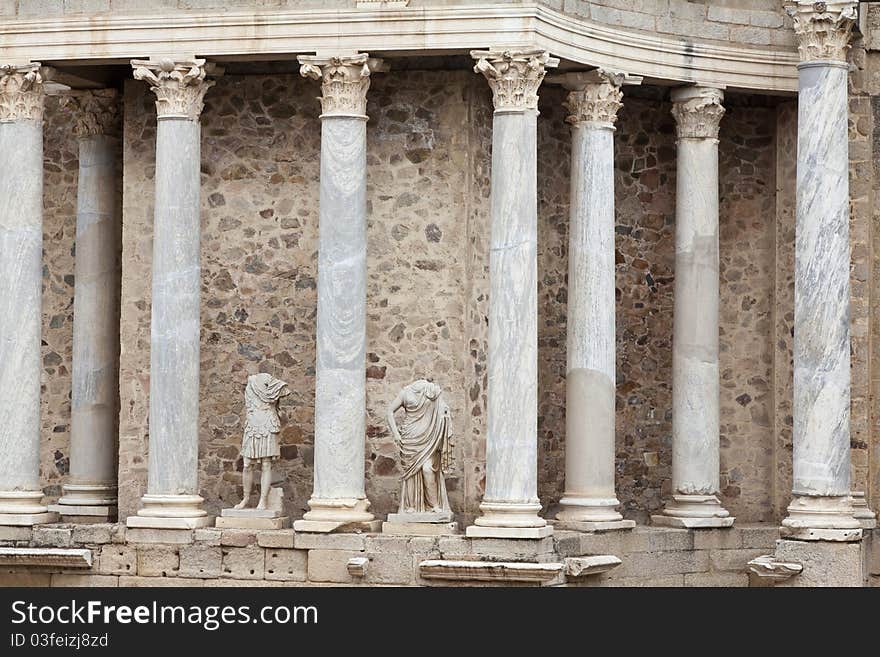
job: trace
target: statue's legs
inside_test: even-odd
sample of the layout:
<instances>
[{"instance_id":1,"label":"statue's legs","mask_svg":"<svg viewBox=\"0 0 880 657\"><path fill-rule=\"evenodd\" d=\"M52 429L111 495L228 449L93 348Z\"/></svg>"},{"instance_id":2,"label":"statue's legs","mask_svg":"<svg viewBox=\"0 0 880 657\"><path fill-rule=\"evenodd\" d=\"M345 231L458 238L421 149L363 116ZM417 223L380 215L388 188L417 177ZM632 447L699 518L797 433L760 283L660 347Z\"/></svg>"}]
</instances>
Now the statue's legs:
<instances>
[{"instance_id":1,"label":"statue's legs","mask_svg":"<svg viewBox=\"0 0 880 657\"><path fill-rule=\"evenodd\" d=\"M421 468L422 472L425 501L425 511L439 510L440 504L437 482L436 478L437 474L434 468L435 455L424 463Z\"/></svg>"},{"instance_id":2,"label":"statue's legs","mask_svg":"<svg viewBox=\"0 0 880 657\"><path fill-rule=\"evenodd\" d=\"M243 489L243 499L233 508L238 509L242 509L246 507L250 498L253 482L253 463L246 459L243 469L242 481Z\"/></svg>"},{"instance_id":3,"label":"statue's legs","mask_svg":"<svg viewBox=\"0 0 880 657\"><path fill-rule=\"evenodd\" d=\"M262 509L267 508L268 502L268 496L271 488L272 472L271 458L262 458L261 463L260 499L257 508Z\"/></svg>"}]
</instances>

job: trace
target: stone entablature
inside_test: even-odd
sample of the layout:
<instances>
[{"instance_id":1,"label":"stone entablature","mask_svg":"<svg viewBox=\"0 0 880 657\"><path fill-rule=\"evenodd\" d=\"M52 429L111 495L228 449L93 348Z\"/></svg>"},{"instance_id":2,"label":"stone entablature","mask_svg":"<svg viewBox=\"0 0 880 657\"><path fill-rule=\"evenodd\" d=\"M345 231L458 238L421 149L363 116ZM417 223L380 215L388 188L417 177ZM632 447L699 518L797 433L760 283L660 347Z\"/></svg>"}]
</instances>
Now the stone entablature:
<instances>
[{"instance_id":1,"label":"stone entablature","mask_svg":"<svg viewBox=\"0 0 880 657\"><path fill-rule=\"evenodd\" d=\"M712 18L685 20L669 17L640 22L638 12L619 11L619 21L602 14L610 8L590 6L595 18L588 18L589 10L564 13L540 3L508 5L469 3L446 6L409 8L397 11L375 11L367 21L364 10L328 8L317 10L272 10L189 12L160 7L149 17L119 11L93 16L38 17L29 15L0 24L0 36L7 60L21 61L38 55L46 60L132 59L147 52L164 58L195 51L207 59L233 51L238 55L270 60L282 54L321 52L356 52L380 49L385 52L464 53L489 46L519 50L540 49L579 64L622 69L634 74L713 86L723 85L746 89L795 92L797 80L790 30L749 24L749 16L709 9L718 14L716 29L701 33L695 30ZM746 48L738 43L734 30L741 30ZM781 22L783 13L780 8L771 18ZM755 32L766 32L766 39L754 39ZM673 35L677 24L686 39ZM329 34L326 28L329 21L337 26ZM46 21L51 21L52 31L45 30Z\"/></svg>"}]
</instances>

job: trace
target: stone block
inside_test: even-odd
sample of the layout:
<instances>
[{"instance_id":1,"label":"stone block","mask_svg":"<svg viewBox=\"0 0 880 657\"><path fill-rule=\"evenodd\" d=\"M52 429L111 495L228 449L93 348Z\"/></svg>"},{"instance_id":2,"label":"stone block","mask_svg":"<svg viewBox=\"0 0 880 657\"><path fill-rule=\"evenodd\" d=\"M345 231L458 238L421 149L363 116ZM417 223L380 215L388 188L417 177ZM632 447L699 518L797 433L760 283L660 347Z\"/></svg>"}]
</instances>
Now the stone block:
<instances>
[{"instance_id":1,"label":"stone block","mask_svg":"<svg viewBox=\"0 0 880 657\"><path fill-rule=\"evenodd\" d=\"M472 540L463 536L456 536L452 537L440 537L438 540L438 549L443 559L454 559L459 558L465 555L473 554L472 545Z\"/></svg>"},{"instance_id":2,"label":"stone block","mask_svg":"<svg viewBox=\"0 0 880 657\"><path fill-rule=\"evenodd\" d=\"M33 527L27 526L0 526L0 541L32 542L33 537Z\"/></svg>"},{"instance_id":3,"label":"stone block","mask_svg":"<svg viewBox=\"0 0 880 657\"><path fill-rule=\"evenodd\" d=\"M766 553L766 549L762 548L750 548L746 549L713 549L709 551L710 559L710 566L713 571L742 573L747 574L749 569L747 565L749 561Z\"/></svg>"},{"instance_id":4,"label":"stone block","mask_svg":"<svg viewBox=\"0 0 880 657\"><path fill-rule=\"evenodd\" d=\"M126 539L128 543L147 543L170 544L187 544L193 542L193 529L162 529L136 528L128 527L126 530Z\"/></svg>"},{"instance_id":5,"label":"stone block","mask_svg":"<svg viewBox=\"0 0 880 657\"><path fill-rule=\"evenodd\" d=\"M73 538L73 527L67 526L42 526L38 525L33 527L33 544L38 547L71 547Z\"/></svg>"},{"instance_id":6,"label":"stone block","mask_svg":"<svg viewBox=\"0 0 880 657\"><path fill-rule=\"evenodd\" d=\"M120 574L133 575L137 573L137 565L138 561L137 550L134 546L114 544L108 544L101 547L100 552L98 556L96 569L98 573L120 575Z\"/></svg>"},{"instance_id":7,"label":"stone block","mask_svg":"<svg viewBox=\"0 0 880 657\"><path fill-rule=\"evenodd\" d=\"M279 530L275 530L261 531L256 534L256 540L258 545L265 548L294 548L294 532L290 529L283 529Z\"/></svg>"},{"instance_id":8,"label":"stone block","mask_svg":"<svg viewBox=\"0 0 880 657\"><path fill-rule=\"evenodd\" d=\"M69 574L51 574L51 587L114 587L118 586L118 576L114 575Z\"/></svg>"},{"instance_id":9,"label":"stone block","mask_svg":"<svg viewBox=\"0 0 880 657\"><path fill-rule=\"evenodd\" d=\"M618 555L623 562L620 567L608 573L607 577L616 579L644 577L649 574L654 577L699 572L707 572L709 568L709 551L676 551L674 552L652 552L633 553L626 555Z\"/></svg>"},{"instance_id":10,"label":"stone block","mask_svg":"<svg viewBox=\"0 0 880 657\"><path fill-rule=\"evenodd\" d=\"M385 584L400 585L413 583L414 575L414 569L418 564L419 559L413 562L414 556L407 551L392 553L367 553L366 557L370 560L366 570L366 582L373 584Z\"/></svg>"},{"instance_id":11,"label":"stone block","mask_svg":"<svg viewBox=\"0 0 880 657\"><path fill-rule=\"evenodd\" d=\"M170 546L151 546L147 547L138 547L137 552L137 572L138 576L155 577L175 577L179 570L179 548Z\"/></svg>"},{"instance_id":12,"label":"stone block","mask_svg":"<svg viewBox=\"0 0 880 657\"><path fill-rule=\"evenodd\" d=\"M768 551L774 551L776 542L780 538L778 525L768 523L766 526L757 525L740 527L743 543L742 547L747 548L763 548Z\"/></svg>"},{"instance_id":13,"label":"stone block","mask_svg":"<svg viewBox=\"0 0 880 657\"><path fill-rule=\"evenodd\" d=\"M192 530L214 525L214 518L210 516L193 517L193 518L141 516L134 516L129 516L126 520L126 524L129 529L135 528L144 529L167 530Z\"/></svg>"},{"instance_id":14,"label":"stone block","mask_svg":"<svg viewBox=\"0 0 880 657\"><path fill-rule=\"evenodd\" d=\"M266 530L286 528L290 526L290 521L288 516L268 518L260 517L220 517L216 519L215 527L223 529L236 528L254 530Z\"/></svg>"},{"instance_id":15,"label":"stone block","mask_svg":"<svg viewBox=\"0 0 880 657\"><path fill-rule=\"evenodd\" d=\"M43 572L35 572L28 570L0 570L0 587L46 587L50 586L51 574Z\"/></svg>"},{"instance_id":16,"label":"stone block","mask_svg":"<svg viewBox=\"0 0 880 657\"><path fill-rule=\"evenodd\" d=\"M655 18L651 15L634 11L627 11L593 4L590 8L591 17L595 20L603 23L630 28L653 31L655 26Z\"/></svg>"},{"instance_id":17,"label":"stone block","mask_svg":"<svg viewBox=\"0 0 880 657\"><path fill-rule=\"evenodd\" d=\"M201 528L193 531L193 538L195 542L199 542L208 545L219 546L221 538L221 530L214 528Z\"/></svg>"},{"instance_id":18,"label":"stone block","mask_svg":"<svg viewBox=\"0 0 880 657\"><path fill-rule=\"evenodd\" d=\"M361 534L350 533L338 534L323 534L295 533L294 538L294 547L298 549L313 550L317 549L322 550L365 550L366 535Z\"/></svg>"},{"instance_id":19,"label":"stone block","mask_svg":"<svg viewBox=\"0 0 880 657\"><path fill-rule=\"evenodd\" d=\"M0 0L0 16L15 16L17 9L17 0Z\"/></svg>"},{"instance_id":20,"label":"stone block","mask_svg":"<svg viewBox=\"0 0 880 657\"><path fill-rule=\"evenodd\" d=\"M780 28L783 24L783 18L780 11L766 11L752 10L750 13L750 24L756 26L766 28Z\"/></svg>"},{"instance_id":21,"label":"stone block","mask_svg":"<svg viewBox=\"0 0 880 657\"><path fill-rule=\"evenodd\" d=\"M409 539L405 537L389 536L384 536L380 535L367 537L365 544L365 548L367 552L376 553L406 553L409 549Z\"/></svg>"},{"instance_id":22,"label":"stone block","mask_svg":"<svg viewBox=\"0 0 880 657\"><path fill-rule=\"evenodd\" d=\"M256 531L245 529L223 529L220 538L220 546L243 547L256 544Z\"/></svg>"},{"instance_id":23,"label":"stone block","mask_svg":"<svg viewBox=\"0 0 880 657\"><path fill-rule=\"evenodd\" d=\"M868 551L867 565L869 574L874 575L880 575L880 531L875 530L866 542L866 547Z\"/></svg>"},{"instance_id":24,"label":"stone block","mask_svg":"<svg viewBox=\"0 0 880 657\"><path fill-rule=\"evenodd\" d=\"M719 6L709 6L707 14L708 20L713 21L746 25L750 24L751 15L754 11L747 9L742 9Z\"/></svg>"},{"instance_id":25,"label":"stone block","mask_svg":"<svg viewBox=\"0 0 880 657\"><path fill-rule=\"evenodd\" d=\"M612 578L609 573L598 578L587 578L587 582L594 580L599 580L592 584L595 585L613 587L631 587L635 588L644 587L680 587L684 586L684 574L660 575L650 575L638 577Z\"/></svg>"},{"instance_id":26,"label":"stone block","mask_svg":"<svg viewBox=\"0 0 880 657\"><path fill-rule=\"evenodd\" d=\"M493 538L485 539L473 539L471 544L473 553L482 559L505 561L538 561L553 554L554 546L552 537L548 537L536 540L502 539Z\"/></svg>"},{"instance_id":27,"label":"stone block","mask_svg":"<svg viewBox=\"0 0 880 657\"><path fill-rule=\"evenodd\" d=\"M551 536L553 532L552 525L547 525L540 527L501 527L472 525L466 528L465 535L470 538L491 539L499 539L538 540Z\"/></svg>"},{"instance_id":28,"label":"stone block","mask_svg":"<svg viewBox=\"0 0 880 657\"><path fill-rule=\"evenodd\" d=\"M727 24L718 23L706 21L694 21L661 16L656 19L657 31L665 34L686 35L693 38L702 39L710 39L726 41L730 38L729 28Z\"/></svg>"},{"instance_id":29,"label":"stone block","mask_svg":"<svg viewBox=\"0 0 880 657\"><path fill-rule=\"evenodd\" d=\"M800 563L804 567L800 574L776 583L780 587L862 587L866 579L862 566L862 542L837 542L789 540L781 539L777 541L775 558L783 561Z\"/></svg>"},{"instance_id":30,"label":"stone block","mask_svg":"<svg viewBox=\"0 0 880 657\"><path fill-rule=\"evenodd\" d=\"M694 532L693 537L693 545L694 549L735 549L743 547L743 538L742 533L737 527L732 527L728 529L713 529Z\"/></svg>"},{"instance_id":31,"label":"stone block","mask_svg":"<svg viewBox=\"0 0 880 657\"><path fill-rule=\"evenodd\" d=\"M114 524L106 523L96 524L80 525L74 526L72 538L74 543L81 544L101 545L112 542Z\"/></svg>"},{"instance_id":32,"label":"stone block","mask_svg":"<svg viewBox=\"0 0 880 657\"><path fill-rule=\"evenodd\" d=\"M730 38L733 42L755 45L761 45L765 46L771 44L771 31L761 27L747 26L749 27L740 27L732 26L730 32Z\"/></svg>"},{"instance_id":33,"label":"stone block","mask_svg":"<svg viewBox=\"0 0 880 657\"><path fill-rule=\"evenodd\" d=\"M438 542L436 538L432 537L412 537L409 542L409 551L415 555L423 555L434 554L439 558Z\"/></svg>"},{"instance_id":34,"label":"stone block","mask_svg":"<svg viewBox=\"0 0 880 657\"><path fill-rule=\"evenodd\" d=\"M234 547L222 548L222 577L234 579L263 579L265 568L265 550L257 545L246 547Z\"/></svg>"},{"instance_id":35,"label":"stone block","mask_svg":"<svg viewBox=\"0 0 880 657\"><path fill-rule=\"evenodd\" d=\"M264 579L269 580L282 580L303 581L307 580L307 560L308 552L303 550L276 548L267 548L265 552L265 568Z\"/></svg>"},{"instance_id":36,"label":"stone block","mask_svg":"<svg viewBox=\"0 0 880 657\"><path fill-rule=\"evenodd\" d=\"M110 8L110 0L64 0L64 14L85 14L92 15L94 14L108 12Z\"/></svg>"},{"instance_id":37,"label":"stone block","mask_svg":"<svg viewBox=\"0 0 880 657\"><path fill-rule=\"evenodd\" d=\"M382 533L394 536L426 536L455 535L460 533L457 522L445 523L400 523L384 522L382 526Z\"/></svg>"},{"instance_id":38,"label":"stone block","mask_svg":"<svg viewBox=\"0 0 880 657\"><path fill-rule=\"evenodd\" d=\"M197 543L181 547L179 553L179 566L178 575L182 578L213 578L220 577L222 570L222 547Z\"/></svg>"},{"instance_id":39,"label":"stone block","mask_svg":"<svg viewBox=\"0 0 880 657\"><path fill-rule=\"evenodd\" d=\"M350 583L354 581L347 568L348 560L354 557L365 556L362 552L346 550L328 549L313 549L308 552L308 581L315 582Z\"/></svg>"},{"instance_id":40,"label":"stone block","mask_svg":"<svg viewBox=\"0 0 880 657\"><path fill-rule=\"evenodd\" d=\"M684 575L684 586L689 587L749 587L749 575L745 573L714 573L689 573Z\"/></svg>"}]
</instances>

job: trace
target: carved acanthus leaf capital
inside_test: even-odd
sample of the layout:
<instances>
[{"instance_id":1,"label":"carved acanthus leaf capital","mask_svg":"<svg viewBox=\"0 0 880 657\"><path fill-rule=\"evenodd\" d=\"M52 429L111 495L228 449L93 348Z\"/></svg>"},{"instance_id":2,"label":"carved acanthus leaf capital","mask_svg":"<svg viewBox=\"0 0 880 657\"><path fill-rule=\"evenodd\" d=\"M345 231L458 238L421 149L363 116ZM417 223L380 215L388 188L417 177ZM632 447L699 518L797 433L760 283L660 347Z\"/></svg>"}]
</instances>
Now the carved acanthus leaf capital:
<instances>
[{"instance_id":1,"label":"carved acanthus leaf capital","mask_svg":"<svg viewBox=\"0 0 880 657\"><path fill-rule=\"evenodd\" d=\"M494 107L496 111L523 111L529 109L537 109L538 99L537 91L546 73L546 69L556 67L560 61L542 50L517 51L507 50L491 50L489 51L471 51L471 57L477 60L474 71L485 76L493 92Z\"/></svg>"},{"instance_id":2,"label":"carved acanthus leaf capital","mask_svg":"<svg viewBox=\"0 0 880 657\"><path fill-rule=\"evenodd\" d=\"M121 117L119 111L119 100L117 91L113 89L99 89L95 90L70 92L60 97L60 102L63 107L70 112L74 121L74 132L78 138L83 138L100 135L118 136L121 128Z\"/></svg>"},{"instance_id":3,"label":"carved acanthus leaf capital","mask_svg":"<svg viewBox=\"0 0 880 657\"><path fill-rule=\"evenodd\" d=\"M723 91L717 88L693 86L674 89L671 96L673 103L672 113L676 121L678 139L688 138L701 139L718 139L720 121L726 111L722 105Z\"/></svg>"},{"instance_id":4,"label":"carved acanthus leaf capital","mask_svg":"<svg viewBox=\"0 0 880 657\"><path fill-rule=\"evenodd\" d=\"M43 115L43 104L44 96L43 81L40 71L40 63L22 65L4 64L0 66L0 122L32 121L41 122Z\"/></svg>"},{"instance_id":5,"label":"carved acanthus leaf capital","mask_svg":"<svg viewBox=\"0 0 880 657\"><path fill-rule=\"evenodd\" d=\"M134 70L134 79L146 81L151 87L157 98L156 106L159 119L184 119L198 121L204 106L204 95L214 82L205 78L209 75L220 75L223 71L201 59L176 60L167 58L152 60L132 60L131 64Z\"/></svg>"},{"instance_id":6,"label":"carved acanthus leaf capital","mask_svg":"<svg viewBox=\"0 0 880 657\"><path fill-rule=\"evenodd\" d=\"M793 20L795 32L798 38L800 59L804 62L822 60L831 60L846 61L851 31L858 17L857 2L853 0L831 0L818 2L801 0L794 1L788 0L785 4L785 10Z\"/></svg>"},{"instance_id":7,"label":"carved acanthus leaf capital","mask_svg":"<svg viewBox=\"0 0 880 657\"><path fill-rule=\"evenodd\" d=\"M625 74L601 69L597 69L586 73L574 74L578 77L568 75L560 80L565 88L571 89L563 105L570 113L565 120L571 124L586 123L595 123L612 128L617 118L617 113L622 104L622 95L621 87L625 79Z\"/></svg>"},{"instance_id":8,"label":"carved acanthus leaf capital","mask_svg":"<svg viewBox=\"0 0 880 657\"><path fill-rule=\"evenodd\" d=\"M328 57L316 56L301 56L297 58L301 65L300 74L304 77L321 81L322 94L319 99L322 105L322 116L347 116L361 118L366 118L367 92L370 86L370 77L372 72L380 72L386 70L382 60L370 57L365 52L357 55Z\"/></svg>"}]
</instances>

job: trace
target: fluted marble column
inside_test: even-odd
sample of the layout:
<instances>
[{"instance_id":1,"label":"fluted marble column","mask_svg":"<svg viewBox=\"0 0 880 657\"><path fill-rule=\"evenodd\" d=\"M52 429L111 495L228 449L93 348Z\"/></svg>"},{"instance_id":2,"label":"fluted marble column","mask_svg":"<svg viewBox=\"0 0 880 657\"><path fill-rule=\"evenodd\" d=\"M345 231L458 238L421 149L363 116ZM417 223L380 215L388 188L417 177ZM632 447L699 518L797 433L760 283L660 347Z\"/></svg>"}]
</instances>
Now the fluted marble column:
<instances>
[{"instance_id":1,"label":"fluted marble column","mask_svg":"<svg viewBox=\"0 0 880 657\"><path fill-rule=\"evenodd\" d=\"M63 486L63 495L51 509L60 513L65 522L105 522L116 519L117 491L119 310L120 276L119 238L121 222L118 199L120 183L119 97L114 89L70 93L62 97L62 103L69 110L79 142L79 164L76 242L69 480Z\"/></svg>"},{"instance_id":2,"label":"fluted marble column","mask_svg":"<svg viewBox=\"0 0 880 657\"><path fill-rule=\"evenodd\" d=\"M850 350L849 277L850 271L848 157L848 65L846 61L850 33L857 15L855 2L796 2L785 7L793 17L800 50L799 79L797 174L796 193L793 448L793 498L783 523L783 533L802 539L858 540L861 536L860 522L854 517L850 488Z\"/></svg>"},{"instance_id":3,"label":"fluted marble column","mask_svg":"<svg viewBox=\"0 0 880 657\"><path fill-rule=\"evenodd\" d=\"M673 109L677 130L677 166L673 351L673 412L672 497L660 515L651 516L653 524L690 528L731 526L734 520L720 502L719 374L718 363L719 246L718 237L719 191L718 166L718 129L724 111L722 90L715 88L692 86L679 88L672 92Z\"/></svg>"},{"instance_id":4,"label":"fluted marble column","mask_svg":"<svg viewBox=\"0 0 880 657\"><path fill-rule=\"evenodd\" d=\"M465 532L471 537L507 537L538 538L551 534L553 529L538 514L541 508L537 493L537 118L538 89L547 69L559 63L544 51L493 51L472 51L477 63L474 70L485 75L493 92L494 107L491 182L491 210L488 382L488 424L486 448L486 489L480 508L482 515Z\"/></svg>"},{"instance_id":5,"label":"fluted marble column","mask_svg":"<svg viewBox=\"0 0 880 657\"><path fill-rule=\"evenodd\" d=\"M147 81L157 98L156 106L158 115L155 184L155 214L153 234L150 397L150 436L147 492L142 499L142 508L127 520L129 527L186 528L206 526L211 522L203 508L198 485L200 314L200 118L204 95L214 83L206 80L208 66L203 59L132 61L135 79Z\"/></svg>"},{"instance_id":6,"label":"fluted marble column","mask_svg":"<svg viewBox=\"0 0 880 657\"><path fill-rule=\"evenodd\" d=\"M30 525L53 521L58 518L42 503L43 493L40 483L40 400L41 346L43 147L43 87L39 64L0 65L0 525Z\"/></svg>"},{"instance_id":7,"label":"fluted marble column","mask_svg":"<svg viewBox=\"0 0 880 657\"><path fill-rule=\"evenodd\" d=\"M565 489L555 526L586 530L631 529L635 522L621 518L615 491L615 371L616 366L615 293L614 126L621 103L624 74L597 70L587 73L571 73L555 78L570 90L565 105L570 113L566 120L572 125L571 188L569 235L566 406Z\"/></svg>"},{"instance_id":8,"label":"fluted marble column","mask_svg":"<svg viewBox=\"0 0 880 657\"><path fill-rule=\"evenodd\" d=\"M321 146L318 272L317 350L315 412L314 488L309 503L310 510L294 526L297 531L327 532L378 525L369 509L370 503L365 493L366 243L367 213L366 188L366 99L371 73L382 70L382 62L361 54L334 57L300 56L301 74L322 83Z\"/></svg>"}]
</instances>

